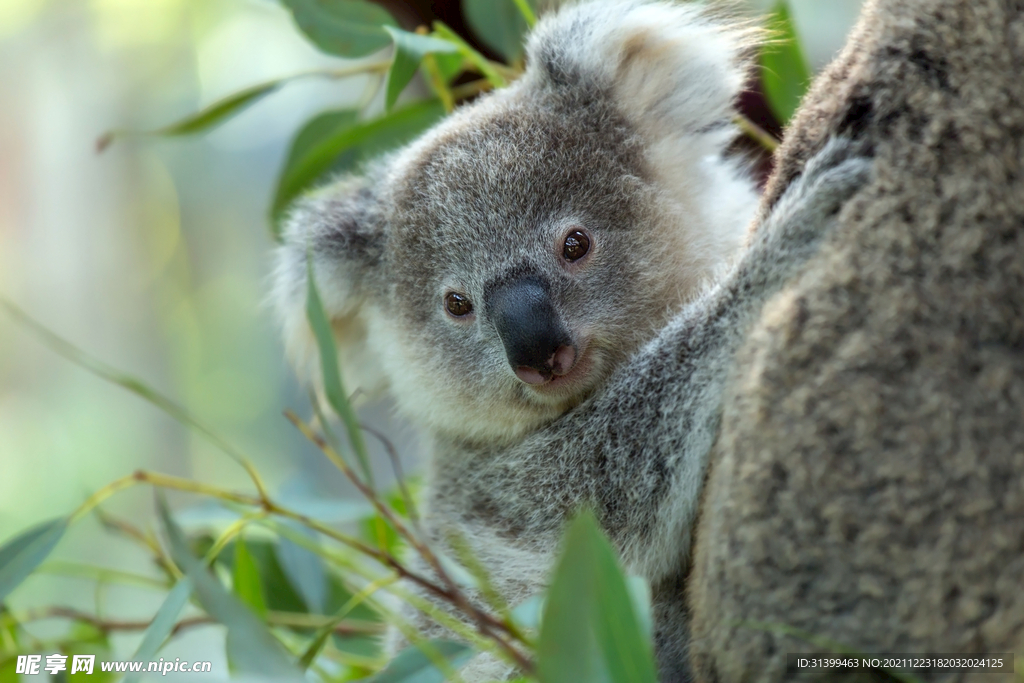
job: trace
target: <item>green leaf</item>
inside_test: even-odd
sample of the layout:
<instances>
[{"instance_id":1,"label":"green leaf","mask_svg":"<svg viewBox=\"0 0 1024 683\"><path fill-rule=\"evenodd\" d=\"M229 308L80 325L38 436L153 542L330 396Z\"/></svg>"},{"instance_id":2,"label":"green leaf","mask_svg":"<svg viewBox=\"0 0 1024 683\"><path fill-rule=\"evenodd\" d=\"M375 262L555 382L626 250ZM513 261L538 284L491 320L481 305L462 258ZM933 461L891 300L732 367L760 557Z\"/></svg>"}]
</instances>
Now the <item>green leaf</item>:
<instances>
[{"instance_id":1,"label":"green leaf","mask_svg":"<svg viewBox=\"0 0 1024 683\"><path fill-rule=\"evenodd\" d=\"M640 629L645 639L652 640L653 624L650 584L642 577L631 575L626 578L626 586L639 622Z\"/></svg>"},{"instance_id":2,"label":"green leaf","mask_svg":"<svg viewBox=\"0 0 1024 683\"><path fill-rule=\"evenodd\" d=\"M193 585L193 594L209 615L227 627L227 657L237 668L239 673L262 677L277 677L295 680L301 678L300 672L290 661L283 647L259 619L224 588L189 550L181 531L173 520L163 498L158 497L158 509L169 543L172 556L177 564L183 568Z\"/></svg>"},{"instance_id":3,"label":"green leaf","mask_svg":"<svg viewBox=\"0 0 1024 683\"><path fill-rule=\"evenodd\" d=\"M262 617L266 617L267 609L262 590L259 573L256 563L246 547L243 537L239 535L235 541L235 546L233 580L235 594L258 615Z\"/></svg>"},{"instance_id":4,"label":"green leaf","mask_svg":"<svg viewBox=\"0 0 1024 683\"><path fill-rule=\"evenodd\" d=\"M535 629L539 626L545 602L544 594L534 594L512 609L511 615L516 624L522 628L527 629Z\"/></svg>"},{"instance_id":5,"label":"green leaf","mask_svg":"<svg viewBox=\"0 0 1024 683\"><path fill-rule=\"evenodd\" d=\"M438 100L427 100L403 107L373 121L356 123L356 113L347 111L330 112L316 117L306 124L296 137L280 175L271 211L276 237L280 237L280 223L289 204L301 193L329 174L351 170L365 160L410 141L444 115L444 108Z\"/></svg>"},{"instance_id":6,"label":"green leaf","mask_svg":"<svg viewBox=\"0 0 1024 683\"><path fill-rule=\"evenodd\" d=\"M207 130L223 123L274 91L295 77L278 79L244 89L215 102L207 107L176 122L160 128L146 131L119 130L109 131L99 138L96 144L98 151L102 151L119 138L137 136L176 136L192 134Z\"/></svg>"},{"instance_id":7,"label":"green leaf","mask_svg":"<svg viewBox=\"0 0 1024 683\"><path fill-rule=\"evenodd\" d=\"M786 0L780 0L775 7L768 22L779 38L764 49L761 55L761 70L764 93L774 115L784 124L788 122L798 107L810 84L811 73L800 45Z\"/></svg>"},{"instance_id":8,"label":"green leaf","mask_svg":"<svg viewBox=\"0 0 1024 683\"><path fill-rule=\"evenodd\" d=\"M58 674L57 679L63 678L68 683L108 683L114 679L116 674L112 672L103 672L99 666L95 666L91 674L84 671L71 673L74 667L74 655L93 655L98 660L109 660L111 651L108 634L102 631L92 624L78 621L73 623L60 646L61 654L68 656L67 669L63 674Z\"/></svg>"},{"instance_id":9,"label":"green leaf","mask_svg":"<svg viewBox=\"0 0 1024 683\"><path fill-rule=\"evenodd\" d=\"M357 57L366 55L386 47L390 39L383 27L398 25L389 13L379 5L361 0L280 0L291 11L300 30L318 47L325 52L345 57Z\"/></svg>"},{"instance_id":10,"label":"green leaf","mask_svg":"<svg viewBox=\"0 0 1024 683\"><path fill-rule=\"evenodd\" d=\"M310 255L307 264L307 280L308 284L306 314L315 336L320 356L325 393L329 404L345 425L352 448L359 461L366 483L372 487L372 472L370 468L368 455L361 428L343 385L338 363L337 352L330 323L324 310L315 282L312 255Z\"/></svg>"},{"instance_id":11,"label":"green leaf","mask_svg":"<svg viewBox=\"0 0 1024 683\"><path fill-rule=\"evenodd\" d=\"M514 61L523 55L523 39L528 27L527 20L514 0L463 0L463 10L469 25L472 30L486 46L510 62ZM528 2L531 12L534 3Z\"/></svg>"},{"instance_id":12,"label":"green leaf","mask_svg":"<svg viewBox=\"0 0 1024 683\"><path fill-rule=\"evenodd\" d=\"M51 552L63 535L67 527L68 518L58 518L37 525L8 540L0 549L0 605L7 596L31 574Z\"/></svg>"},{"instance_id":13,"label":"green leaf","mask_svg":"<svg viewBox=\"0 0 1024 683\"><path fill-rule=\"evenodd\" d=\"M591 514L585 513L571 524L547 596L537 649L538 677L542 683L558 683L569 680L584 683L657 683L650 640L644 636L624 577L618 565L615 552Z\"/></svg>"},{"instance_id":14,"label":"green leaf","mask_svg":"<svg viewBox=\"0 0 1024 683\"><path fill-rule=\"evenodd\" d=\"M171 635L179 615L186 604L193 590L192 581L186 577L178 581L169 593L146 630L142 641L132 658L133 661L153 661L167 639ZM141 673L135 672L126 675L121 683L133 683L141 677Z\"/></svg>"},{"instance_id":15,"label":"green leaf","mask_svg":"<svg viewBox=\"0 0 1024 683\"><path fill-rule=\"evenodd\" d=\"M277 89L289 79L278 79L272 81L247 88L222 99L197 112L174 123L147 133L151 135L174 136L194 133L206 130L225 121Z\"/></svg>"},{"instance_id":16,"label":"green leaf","mask_svg":"<svg viewBox=\"0 0 1024 683\"><path fill-rule=\"evenodd\" d=\"M435 54L435 60L442 77L445 83L449 83L459 74L464 70L465 59L461 52L451 54Z\"/></svg>"},{"instance_id":17,"label":"green leaf","mask_svg":"<svg viewBox=\"0 0 1024 683\"><path fill-rule=\"evenodd\" d=\"M473 649L462 643L444 640L431 640L405 649L389 662L385 669L372 678L368 683L442 683L446 680L446 673L437 667L437 660L444 660L451 669L457 669L468 661L474 653Z\"/></svg>"},{"instance_id":18,"label":"green leaf","mask_svg":"<svg viewBox=\"0 0 1024 683\"><path fill-rule=\"evenodd\" d=\"M0 658L0 683L19 683L20 676L17 672L17 656L12 654L9 658L5 659Z\"/></svg>"},{"instance_id":19,"label":"green leaf","mask_svg":"<svg viewBox=\"0 0 1024 683\"><path fill-rule=\"evenodd\" d=\"M440 21L435 21L433 25L435 34L441 38L455 44L464 58L476 67L491 83L496 88L504 87L507 82L490 61L466 42L452 29Z\"/></svg>"},{"instance_id":20,"label":"green leaf","mask_svg":"<svg viewBox=\"0 0 1024 683\"><path fill-rule=\"evenodd\" d=\"M282 537L275 546L275 552L278 563L291 585L301 597L308 611L321 614L326 612L329 586L323 563L319 555L287 539ZM298 533L309 535L315 541L316 537L314 533L298 525L290 525Z\"/></svg>"},{"instance_id":21,"label":"green leaf","mask_svg":"<svg viewBox=\"0 0 1024 683\"><path fill-rule=\"evenodd\" d=\"M391 36L394 46L394 55L388 75L385 102L386 110L390 111L402 91L411 80L425 55L434 53L459 54L459 47L450 42L429 36L420 35L391 27L384 28Z\"/></svg>"},{"instance_id":22,"label":"green leaf","mask_svg":"<svg viewBox=\"0 0 1024 683\"><path fill-rule=\"evenodd\" d=\"M0 683L19 683L20 675L16 673L17 655L20 651L18 635L19 625L5 607L0 604L0 618L7 622L7 625L0 627Z\"/></svg>"},{"instance_id":23,"label":"green leaf","mask_svg":"<svg viewBox=\"0 0 1024 683\"><path fill-rule=\"evenodd\" d=\"M284 210L293 198L325 174L341 171L345 164L340 151L336 152L332 150L321 151L318 149L328 141L351 129L357 122L358 112L351 110L339 110L320 114L309 120L299 131L294 138L279 179L271 212L275 221L279 219Z\"/></svg>"}]
</instances>

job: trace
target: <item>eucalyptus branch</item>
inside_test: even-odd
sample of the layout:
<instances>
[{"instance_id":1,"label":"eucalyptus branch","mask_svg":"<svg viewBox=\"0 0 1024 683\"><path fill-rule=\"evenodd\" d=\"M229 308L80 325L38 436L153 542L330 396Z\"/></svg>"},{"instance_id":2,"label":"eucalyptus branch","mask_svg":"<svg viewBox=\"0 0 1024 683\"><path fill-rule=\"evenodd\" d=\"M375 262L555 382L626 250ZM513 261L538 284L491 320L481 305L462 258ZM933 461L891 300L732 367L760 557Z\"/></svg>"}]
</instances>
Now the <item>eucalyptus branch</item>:
<instances>
[{"instance_id":1,"label":"eucalyptus branch","mask_svg":"<svg viewBox=\"0 0 1024 683\"><path fill-rule=\"evenodd\" d=\"M529 643L510 620L503 621L476 607L448 574L434 552L407 529L388 506L384 505L375 492L362 483L345 461L321 436L317 434L290 409L284 414L302 434L319 448L343 473L374 507L380 516L387 520L396 530L430 566L446 588L442 588L431 583L416 582L451 603L466 615L475 621L480 632L498 642L524 671L532 671L533 665L521 652L509 643L499 631L524 644ZM399 572L398 566L392 566Z\"/></svg>"},{"instance_id":2,"label":"eucalyptus branch","mask_svg":"<svg viewBox=\"0 0 1024 683\"><path fill-rule=\"evenodd\" d=\"M206 554L204 561L208 566L212 565L221 551L249 524L265 517L267 513L263 510L257 510L245 514L242 519L237 520L228 526L215 541Z\"/></svg>"},{"instance_id":3,"label":"eucalyptus branch","mask_svg":"<svg viewBox=\"0 0 1024 683\"><path fill-rule=\"evenodd\" d=\"M490 90L494 88L494 84L485 78L483 78L457 86L452 89L452 94L456 102L461 101Z\"/></svg>"},{"instance_id":4,"label":"eucalyptus branch","mask_svg":"<svg viewBox=\"0 0 1024 683\"><path fill-rule=\"evenodd\" d=\"M773 153L778 147L780 143L775 137L742 114L736 114L733 121L741 130L744 134L760 144L766 150Z\"/></svg>"},{"instance_id":5,"label":"eucalyptus branch","mask_svg":"<svg viewBox=\"0 0 1024 683\"><path fill-rule=\"evenodd\" d=\"M451 89L445 81L438 65L436 58L433 54L427 54L423 56L422 64L430 84L433 90L440 100L445 109L446 113L451 113L454 109L456 101Z\"/></svg>"},{"instance_id":6,"label":"eucalyptus branch","mask_svg":"<svg viewBox=\"0 0 1024 683\"><path fill-rule=\"evenodd\" d=\"M95 493L71 516L72 521L79 518L108 497L121 490L142 484L147 484L155 487L204 495L226 501L262 509L267 514L293 520L338 542L372 559L445 601L458 605L460 601L455 591L439 586L428 579L410 570L389 552L374 547L360 540L340 532L310 517L280 506L268 498L233 492L191 480L163 474L139 470L131 475L112 482ZM502 629L506 626L489 615L481 613L480 620Z\"/></svg>"},{"instance_id":7,"label":"eucalyptus branch","mask_svg":"<svg viewBox=\"0 0 1024 683\"><path fill-rule=\"evenodd\" d=\"M403 468L397 450L392 442L380 431L370 426L361 423L361 428L376 438L385 449L391 463L393 471L409 517L419 533L423 531L418 528L419 516L415 504L406 484Z\"/></svg>"},{"instance_id":8,"label":"eucalyptus branch","mask_svg":"<svg viewBox=\"0 0 1024 683\"><path fill-rule=\"evenodd\" d=\"M105 633L139 631L147 629L151 625L151 620L109 620L71 607L51 606L30 610L21 615L17 622L22 623L58 618L86 623ZM383 629L379 623L351 620L343 622L308 614L270 611L266 616L267 623L274 626L315 629L329 624L333 633L346 636L357 635L375 635L381 633ZM184 630L203 625L220 623L206 614L179 620L170 633L176 634Z\"/></svg>"},{"instance_id":9,"label":"eucalyptus branch","mask_svg":"<svg viewBox=\"0 0 1024 683\"><path fill-rule=\"evenodd\" d=\"M53 560L40 565L35 571L42 574L89 579L99 582L114 583L161 591L167 591L170 587L167 581L129 572L85 564Z\"/></svg>"},{"instance_id":10,"label":"eucalyptus branch","mask_svg":"<svg viewBox=\"0 0 1024 683\"><path fill-rule=\"evenodd\" d=\"M124 520L119 519L105 512L101 508L95 507L94 513L104 528L122 535L132 540L153 554L156 561L170 577L176 579L180 578L180 573L173 561L153 535L144 531Z\"/></svg>"}]
</instances>

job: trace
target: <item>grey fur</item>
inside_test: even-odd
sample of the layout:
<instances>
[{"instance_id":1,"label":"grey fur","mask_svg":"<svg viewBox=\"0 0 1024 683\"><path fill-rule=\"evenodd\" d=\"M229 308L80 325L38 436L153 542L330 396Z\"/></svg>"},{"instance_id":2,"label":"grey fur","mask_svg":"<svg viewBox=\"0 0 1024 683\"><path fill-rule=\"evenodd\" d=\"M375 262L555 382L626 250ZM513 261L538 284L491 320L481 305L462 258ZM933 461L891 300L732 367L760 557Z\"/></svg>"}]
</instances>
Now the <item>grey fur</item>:
<instances>
[{"instance_id":1,"label":"grey fur","mask_svg":"<svg viewBox=\"0 0 1024 683\"><path fill-rule=\"evenodd\" d=\"M788 133L763 209L767 213L802 167L834 135L845 134L872 149L877 171L834 237L787 292L767 305L737 357L735 379L728 392L698 529L691 586L694 661L701 681L880 680L880 673L798 675L786 669L786 653L821 649L803 639L785 635L778 627L792 627L863 653L1015 653L1017 675L936 671L920 676L927 681L1019 681L1024 645L1024 143L1024 4L1007 0L876 0L869 2L847 48L815 85Z\"/></svg>"},{"instance_id":2,"label":"grey fur","mask_svg":"<svg viewBox=\"0 0 1024 683\"><path fill-rule=\"evenodd\" d=\"M431 519L440 541L452 529L470 541L475 552L494 570L496 587L514 603L536 593L542 585L566 519L583 506L592 507L630 572L644 577L652 584L663 682L689 680L684 649L687 620L680 590L688 565L689 541L710 450L717 431L723 390L745 330L767 300L782 288L829 233L841 207L866 180L870 163L860 158L845 159L851 146L838 139L823 150L782 198L735 271L688 306L612 376L600 392L547 427L508 447L481 447L443 441L435 453L429 485Z\"/></svg>"},{"instance_id":3,"label":"grey fur","mask_svg":"<svg viewBox=\"0 0 1024 683\"><path fill-rule=\"evenodd\" d=\"M529 45L529 71L519 82L455 114L416 143L373 166L364 179L348 178L319 192L296 208L279 261L277 299L293 358L308 363L308 331L302 319L306 248L311 246L320 290L339 337L344 366L364 357L357 370L382 364L382 378L356 377L361 386L385 385L404 412L429 430L433 443L427 494L427 529L440 547L453 532L466 539L504 597L513 604L542 590L566 519L584 506L592 507L631 571L653 584L659 661L664 682L687 680L687 619L681 586L687 569L691 530L734 353L765 301L797 274L836 222L839 211L865 180L870 165L840 139L828 144L783 196L738 264L733 264L753 196L748 179L720 155L733 136L731 103L742 82L748 33L710 21L691 5L633 1L591 3L570 8L540 23ZM485 302L496 284L525 276L545 283L560 321L591 355L592 370L585 381L555 396L534 392L513 374ZM582 267L568 266L557 256L561 238L572 226L585 226L595 238L594 252ZM508 666L482 655L462 672L468 682L508 676ZM442 308L446 291L463 292L477 307L474 318L452 319ZM425 633L441 634L439 627L419 619Z\"/></svg>"}]
</instances>

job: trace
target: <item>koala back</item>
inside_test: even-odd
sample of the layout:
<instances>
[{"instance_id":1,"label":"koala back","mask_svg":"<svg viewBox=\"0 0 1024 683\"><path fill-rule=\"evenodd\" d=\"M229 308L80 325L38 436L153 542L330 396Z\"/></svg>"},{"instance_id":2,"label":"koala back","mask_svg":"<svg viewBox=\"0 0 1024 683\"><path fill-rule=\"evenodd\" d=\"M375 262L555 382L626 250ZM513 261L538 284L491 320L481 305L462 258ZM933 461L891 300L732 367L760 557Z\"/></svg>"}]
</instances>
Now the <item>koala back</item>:
<instances>
[{"instance_id":1,"label":"koala back","mask_svg":"<svg viewBox=\"0 0 1024 683\"><path fill-rule=\"evenodd\" d=\"M877 0L869 2L848 47L811 90L780 152L778 169L765 200L764 213L828 135L848 135L873 147L876 173L859 206L798 282L768 305L738 357L702 506L689 593L693 617L692 651L699 680L792 680L785 653L821 650L808 642L754 624L791 627L862 653L1021 653L1024 646L1024 308L1024 82L1018 70L1024 55L1024 5L1006 0ZM989 680L993 675L953 674L944 680ZM822 672L805 678L837 680Z\"/></svg>"},{"instance_id":2,"label":"koala back","mask_svg":"<svg viewBox=\"0 0 1024 683\"><path fill-rule=\"evenodd\" d=\"M312 193L294 208L278 259L275 298L291 359L314 382L318 376L315 348L303 316L307 253L311 253L318 286L334 326L349 390L390 391L402 413L440 437L474 443L511 443L579 404L735 257L756 204L756 194L741 163L724 155L735 134L733 104L744 81L753 31L706 15L693 6L659 2L600 0L568 7L541 20L528 42L526 73L515 83L461 108L410 145L370 165L362 176L342 178Z\"/></svg>"}]
</instances>

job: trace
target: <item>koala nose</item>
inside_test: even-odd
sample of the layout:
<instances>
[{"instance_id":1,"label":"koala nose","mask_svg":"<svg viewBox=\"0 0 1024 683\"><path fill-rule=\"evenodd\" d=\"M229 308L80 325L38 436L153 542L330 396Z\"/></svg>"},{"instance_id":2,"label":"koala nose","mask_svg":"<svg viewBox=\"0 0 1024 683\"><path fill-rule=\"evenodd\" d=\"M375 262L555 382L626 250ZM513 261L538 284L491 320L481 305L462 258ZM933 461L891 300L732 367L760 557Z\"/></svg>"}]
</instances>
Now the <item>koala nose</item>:
<instances>
[{"instance_id":1,"label":"koala nose","mask_svg":"<svg viewBox=\"0 0 1024 683\"><path fill-rule=\"evenodd\" d=\"M528 384L543 384L554 376L566 375L572 368L576 359L576 350L568 333L562 324L552 304L548 285L538 277L529 276L496 286L486 298L486 310L502 342L509 362L519 379Z\"/></svg>"}]
</instances>

